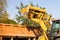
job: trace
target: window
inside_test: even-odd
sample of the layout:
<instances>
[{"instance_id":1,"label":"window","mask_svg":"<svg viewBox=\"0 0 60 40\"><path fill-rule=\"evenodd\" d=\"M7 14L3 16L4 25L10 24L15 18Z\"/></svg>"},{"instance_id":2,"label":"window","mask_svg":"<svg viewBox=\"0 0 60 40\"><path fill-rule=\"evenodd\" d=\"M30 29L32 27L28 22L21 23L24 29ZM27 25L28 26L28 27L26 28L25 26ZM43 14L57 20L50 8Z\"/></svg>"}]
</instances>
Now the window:
<instances>
[{"instance_id":1,"label":"window","mask_svg":"<svg viewBox=\"0 0 60 40\"><path fill-rule=\"evenodd\" d=\"M52 36L58 33L58 32L60 28L60 24L59 23L55 23L55 21L52 25L50 35Z\"/></svg>"}]
</instances>

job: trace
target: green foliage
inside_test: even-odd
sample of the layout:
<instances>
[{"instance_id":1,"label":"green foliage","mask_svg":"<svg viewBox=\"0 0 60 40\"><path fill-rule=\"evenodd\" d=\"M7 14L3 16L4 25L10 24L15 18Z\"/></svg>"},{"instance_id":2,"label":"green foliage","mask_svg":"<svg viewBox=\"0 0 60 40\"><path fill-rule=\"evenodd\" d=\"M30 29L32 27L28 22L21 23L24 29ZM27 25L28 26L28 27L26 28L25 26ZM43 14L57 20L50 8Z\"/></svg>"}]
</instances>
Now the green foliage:
<instances>
[{"instance_id":1,"label":"green foliage","mask_svg":"<svg viewBox=\"0 0 60 40\"><path fill-rule=\"evenodd\" d=\"M39 27L39 24L38 23L27 18L25 18L22 23L22 25L24 25L34 27Z\"/></svg>"},{"instance_id":2,"label":"green foliage","mask_svg":"<svg viewBox=\"0 0 60 40\"><path fill-rule=\"evenodd\" d=\"M7 19L5 23L10 24L17 24L16 21L9 19Z\"/></svg>"},{"instance_id":3,"label":"green foliage","mask_svg":"<svg viewBox=\"0 0 60 40\"><path fill-rule=\"evenodd\" d=\"M3 8L2 9L3 5L3 2L0 0L0 12L1 12Z\"/></svg>"},{"instance_id":4,"label":"green foliage","mask_svg":"<svg viewBox=\"0 0 60 40\"><path fill-rule=\"evenodd\" d=\"M4 10L7 5L6 1L8 0L0 0L0 12Z\"/></svg>"},{"instance_id":5,"label":"green foliage","mask_svg":"<svg viewBox=\"0 0 60 40\"><path fill-rule=\"evenodd\" d=\"M23 25L34 27L38 27L39 25L39 24L29 19L24 17L25 16L18 16L17 14L16 19L18 24L19 23Z\"/></svg>"},{"instance_id":6,"label":"green foliage","mask_svg":"<svg viewBox=\"0 0 60 40\"><path fill-rule=\"evenodd\" d=\"M19 23L23 25L34 27L38 27L40 25L37 23L36 22L24 17L20 12L19 13L18 11L19 15L16 15L16 19L17 23ZM29 5L24 5L21 1L20 7L18 7L18 10L21 10L23 8L28 6ZM34 6L32 2L31 1L31 5ZM37 4L36 6L38 6Z\"/></svg>"},{"instance_id":7,"label":"green foliage","mask_svg":"<svg viewBox=\"0 0 60 40\"><path fill-rule=\"evenodd\" d=\"M7 17L9 16L7 12L6 10L5 12L5 7L7 6L7 2L6 1L8 0L0 0L0 23L12 24L17 24L16 21L12 20ZM3 12L2 13L2 11L3 11Z\"/></svg>"},{"instance_id":8,"label":"green foliage","mask_svg":"<svg viewBox=\"0 0 60 40\"><path fill-rule=\"evenodd\" d=\"M16 21L9 19L5 19L7 20L2 19L1 21L0 19L0 23L11 24L17 24Z\"/></svg>"},{"instance_id":9,"label":"green foliage","mask_svg":"<svg viewBox=\"0 0 60 40\"><path fill-rule=\"evenodd\" d=\"M1 15L0 16L0 23L12 24L17 24L16 21L12 20L7 17L9 16L7 12L8 11L3 11L5 12Z\"/></svg>"},{"instance_id":10,"label":"green foliage","mask_svg":"<svg viewBox=\"0 0 60 40\"><path fill-rule=\"evenodd\" d=\"M25 7L24 6L22 2L21 3L21 9Z\"/></svg>"},{"instance_id":11,"label":"green foliage","mask_svg":"<svg viewBox=\"0 0 60 40\"><path fill-rule=\"evenodd\" d=\"M19 23L23 21L25 19L23 18L25 17L21 16L16 15L16 19L17 23Z\"/></svg>"},{"instance_id":12,"label":"green foliage","mask_svg":"<svg viewBox=\"0 0 60 40\"><path fill-rule=\"evenodd\" d=\"M8 19L8 15L9 16L7 12L8 11L4 11L3 15L2 13L2 18L7 19Z\"/></svg>"},{"instance_id":13,"label":"green foliage","mask_svg":"<svg viewBox=\"0 0 60 40\"><path fill-rule=\"evenodd\" d=\"M3 12L0 16L0 20L4 20L8 19L8 14L5 10L4 13Z\"/></svg>"}]
</instances>

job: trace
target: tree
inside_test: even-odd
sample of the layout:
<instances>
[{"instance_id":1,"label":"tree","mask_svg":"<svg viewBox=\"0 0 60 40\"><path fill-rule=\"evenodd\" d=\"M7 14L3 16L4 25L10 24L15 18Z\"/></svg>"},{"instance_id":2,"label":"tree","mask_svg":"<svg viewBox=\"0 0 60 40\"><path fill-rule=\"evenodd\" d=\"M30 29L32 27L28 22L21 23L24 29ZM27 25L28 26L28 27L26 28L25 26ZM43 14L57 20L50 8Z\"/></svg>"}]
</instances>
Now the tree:
<instances>
[{"instance_id":1,"label":"tree","mask_svg":"<svg viewBox=\"0 0 60 40\"><path fill-rule=\"evenodd\" d=\"M5 12L0 16L0 23L12 24L17 24L16 21L15 21L11 19L9 19L9 15L8 15L7 11L3 11Z\"/></svg>"},{"instance_id":2,"label":"tree","mask_svg":"<svg viewBox=\"0 0 60 40\"><path fill-rule=\"evenodd\" d=\"M11 24L17 24L16 21L15 21L11 19L8 19L4 22L2 23Z\"/></svg>"},{"instance_id":3,"label":"tree","mask_svg":"<svg viewBox=\"0 0 60 40\"><path fill-rule=\"evenodd\" d=\"M17 24L16 21L15 21L11 19L8 19L0 21L0 23L11 24Z\"/></svg>"},{"instance_id":4,"label":"tree","mask_svg":"<svg viewBox=\"0 0 60 40\"><path fill-rule=\"evenodd\" d=\"M8 0L0 0L0 16L4 10L5 12L5 8L7 5L6 1Z\"/></svg>"},{"instance_id":5,"label":"tree","mask_svg":"<svg viewBox=\"0 0 60 40\"><path fill-rule=\"evenodd\" d=\"M0 0L0 23L4 23L11 24L17 24L16 21L13 20L8 18L9 16L6 10L5 9L7 5L7 0Z\"/></svg>"},{"instance_id":6,"label":"tree","mask_svg":"<svg viewBox=\"0 0 60 40\"><path fill-rule=\"evenodd\" d=\"M4 11L3 15L2 13L2 18L7 19L8 19L8 15L9 16L7 12L8 11Z\"/></svg>"},{"instance_id":7,"label":"tree","mask_svg":"<svg viewBox=\"0 0 60 40\"><path fill-rule=\"evenodd\" d=\"M3 21L1 20L6 21L8 18L8 14L5 10L3 14L1 14L0 18L1 16L0 20Z\"/></svg>"},{"instance_id":8,"label":"tree","mask_svg":"<svg viewBox=\"0 0 60 40\"><path fill-rule=\"evenodd\" d=\"M22 12L18 12L19 14L20 15L16 15L16 19L17 23L21 23L23 25L30 26L34 27L33 26L35 27L40 25L39 24L29 19L24 17L21 13ZM21 10L23 8L29 6L27 5L24 6L22 2L21 2L20 6L22 7L18 7L18 10ZM33 6L34 6L32 2L31 4Z\"/></svg>"}]
</instances>

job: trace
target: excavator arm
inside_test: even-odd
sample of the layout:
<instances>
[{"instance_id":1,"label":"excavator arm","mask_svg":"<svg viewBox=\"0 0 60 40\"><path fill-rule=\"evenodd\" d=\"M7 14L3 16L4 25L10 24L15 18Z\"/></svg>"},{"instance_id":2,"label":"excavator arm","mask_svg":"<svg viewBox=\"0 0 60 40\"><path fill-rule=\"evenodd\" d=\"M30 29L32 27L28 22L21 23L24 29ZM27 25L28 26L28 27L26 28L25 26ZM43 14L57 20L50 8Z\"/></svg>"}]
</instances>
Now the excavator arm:
<instances>
[{"instance_id":1,"label":"excavator arm","mask_svg":"<svg viewBox=\"0 0 60 40\"><path fill-rule=\"evenodd\" d=\"M36 19L34 18L30 19L38 23L39 23L39 24L41 27L43 31L43 35L39 37L39 40L48 40L48 38L46 34L47 28L42 20Z\"/></svg>"},{"instance_id":2,"label":"excavator arm","mask_svg":"<svg viewBox=\"0 0 60 40\"><path fill-rule=\"evenodd\" d=\"M49 26L50 29L51 24L50 26L51 15L49 15L47 14L45 9L40 8L33 6L32 7L31 5L27 7L20 10L20 12L24 14L23 16L25 16L25 12L27 17L27 18L31 19L31 20L36 22L39 23L40 26L43 31L41 34L43 35L39 36L38 40L49 40L47 36L47 31ZM25 10L25 11L24 12L24 10ZM28 13L27 14L27 12L28 12Z\"/></svg>"}]
</instances>

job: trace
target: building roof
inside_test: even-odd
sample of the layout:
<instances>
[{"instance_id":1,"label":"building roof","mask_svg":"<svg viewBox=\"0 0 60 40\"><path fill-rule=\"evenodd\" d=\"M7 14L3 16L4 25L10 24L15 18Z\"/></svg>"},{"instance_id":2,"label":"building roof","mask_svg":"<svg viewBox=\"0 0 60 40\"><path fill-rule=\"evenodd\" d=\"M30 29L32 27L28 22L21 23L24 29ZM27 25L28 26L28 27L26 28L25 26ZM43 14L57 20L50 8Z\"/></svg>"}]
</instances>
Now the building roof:
<instances>
[{"instance_id":1,"label":"building roof","mask_svg":"<svg viewBox=\"0 0 60 40\"><path fill-rule=\"evenodd\" d=\"M36 36L33 31L28 29L26 26L20 25L7 24L0 24L0 36L13 36L26 37L36 37ZM35 31L36 31L36 30L35 29Z\"/></svg>"}]
</instances>

